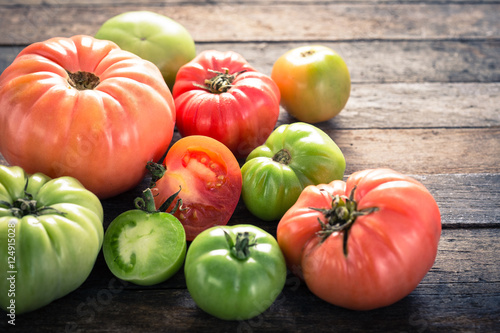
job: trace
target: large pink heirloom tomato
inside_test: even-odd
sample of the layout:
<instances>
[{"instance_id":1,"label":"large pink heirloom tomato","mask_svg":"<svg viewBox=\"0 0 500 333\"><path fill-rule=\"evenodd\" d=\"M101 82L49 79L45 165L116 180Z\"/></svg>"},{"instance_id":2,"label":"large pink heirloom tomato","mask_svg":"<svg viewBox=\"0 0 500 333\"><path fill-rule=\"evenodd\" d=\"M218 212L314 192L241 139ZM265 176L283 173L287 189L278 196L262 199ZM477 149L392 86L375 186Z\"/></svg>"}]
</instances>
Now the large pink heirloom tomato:
<instances>
[{"instance_id":1,"label":"large pink heirloom tomato","mask_svg":"<svg viewBox=\"0 0 500 333\"><path fill-rule=\"evenodd\" d=\"M87 188L101 198L114 196L135 186L144 177L146 162L159 159L167 149L171 141L175 122L175 108L172 96L159 70L154 64L120 48L112 42L81 35L68 38L55 38L32 44L21 51L14 61L0 76L0 151L9 164L21 166L29 173L41 172L53 178L65 175L75 177Z\"/></svg>"},{"instance_id":2,"label":"large pink heirloom tomato","mask_svg":"<svg viewBox=\"0 0 500 333\"><path fill-rule=\"evenodd\" d=\"M412 178L390 169L379 168L360 171L351 174L346 181L336 180L328 184L312 185L305 188L296 203L286 213L277 226L277 240L291 270L305 281L308 288L320 298L335 305L355 310L370 310L390 305L405 297L413 291L431 268L436 258L441 231L441 218L439 208L434 198L423 184Z\"/></svg>"}]
</instances>

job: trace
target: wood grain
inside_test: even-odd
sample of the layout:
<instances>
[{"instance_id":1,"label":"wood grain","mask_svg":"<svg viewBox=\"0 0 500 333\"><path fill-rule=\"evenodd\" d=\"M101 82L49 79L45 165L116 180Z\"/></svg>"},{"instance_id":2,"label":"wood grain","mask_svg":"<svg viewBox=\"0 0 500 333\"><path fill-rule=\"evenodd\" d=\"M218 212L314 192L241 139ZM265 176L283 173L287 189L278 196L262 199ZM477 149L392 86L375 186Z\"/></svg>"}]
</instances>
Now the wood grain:
<instances>
[{"instance_id":1,"label":"wood grain","mask_svg":"<svg viewBox=\"0 0 500 333\"><path fill-rule=\"evenodd\" d=\"M500 82L500 39L482 42L440 41L392 41L322 42L321 44L331 48L343 57L350 71L352 83L414 83L455 82L459 83L468 82ZM262 43L197 43L197 53L210 49L222 51L232 50L239 53L254 67L265 74L270 76L273 63L286 51L306 43ZM11 63L23 47L0 47L0 71L2 71Z\"/></svg>"},{"instance_id":2,"label":"wood grain","mask_svg":"<svg viewBox=\"0 0 500 333\"><path fill-rule=\"evenodd\" d=\"M86 6L67 4L20 6L4 6L0 12L0 44L30 43L56 36L69 36L82 33L95 34L102 23L113 16L123 12L135 10L151 10L170 17L185 26L197 42L217 42L235 40L243 42L254 41L281 41L313 40L320 41L370 39L449 39L499 38L500 28L496 22L500 21L500 16L494 4L484 3L480 6L471 4L409 3L397 3L376 5L361 3L312 3L307 5L290 3L269 2L262 4L255 3L243 4L221 3L199 6L187 4L180 6L175 4L129 5L100 5Z\"/></svg>"},{"instance_id":3,"label":"wood grain","mask_svg":"<svg viewBox=\"0 0 500 333\"><path fill-rule=\"evenodd\" d=\"M392 83L390 84L352 84L351 95L345 108L337 117L317 126L336 129L387 128L440 128L455 127L459 128L492 127L500 125L500 83L487 83L481 84L467 83ZM278 124L296 121L282 109L279 119Z\"/></svg>"},{"instance_id":4,"label":"wood grain","mask_svg":"<svg viewBox=\"0 0 500 333\"><path fill-rule=\"evenodd\" d=\"M168 327L178 330L196 331L209 328L215 331L235 332L242 331L302 331L312 324L317 331L327 330L334 326L336 331L363 331L367 330L386 331L454 331L458 324L461 331L477 331L478 317L481 317L480 332L493 332L498 326L498 303L500 299L500 273L497 268L500 263L497 254L500 248L496 240L497 232L491 229L461 230L443 230L436 261L432 269L414 291L408 296L392 306L368 312L349 311L326 303L309 292L305 284L292 275L288 276L286 286L274 304L263 314L247 321L222 321L205 313L197 307L186 289L182 270L172 278L178 281L176 286L168 282L152 287L138 287L115 279L104 268L101 260L88 281L80 288L71 294L35 312L17 317L17 329L32 332L42 331L46 326L55 331L75 332L79 329L88 332L102 332L101 323L107 322L106 331L134 332L138 331L159 332ZM0 328L6 328L6 321L0 321ZM92 284L97 280L101 281L100 285Z\"/></svg>"},{"instance_id":5,"label":"wood grain","mask_svg":"<svg viewBox=\"0 0 500 333\"><path fill-rule=\"evenodd\" d=\"M394 130L371 129L354 131L344 130L324 129L340 147L346 157L347 163L346 173L350 173L357 170L378 167L389 167L404 173L424 174L439 173L495 173L500 171L497 157L500 153L500 128L488 129L408 129ZM478 147L479 142L485 149L483 150Z\"/></svg>"},{"instance_id":6,"label":"wood grain","mask_svg":"<svg viewBox=\"0 0 500 333\"><path fill-rule=\"evenodd\" d=\"M258 70L269 75L275 60L289 49L306 44L320 43L338 51L348 64L353 84L350 99L345 109L336 118L316 125L331 136L343 151L347 161L346 177L354 171L376 167L390 167L416 178L430 190L440 208L443 230L436 262L421 283L409 296L389 307L367 312L354 312L330 305L310 293L304 283L290 274L282 294L266 313L247 321L221 321L201 311L189 296L182 270L167 281L155 286L143 287L116 280L106 266L101 252L90 276L82 286L69 295L39 310L17 317L17 332L158 332L162 331L285 332L331 331L348 332L500 332L500 246L498 240L500 228L500 2L496 0L361 0L357 1L273 0L55 0L0 0L0 73L10 64L21 49L31 43L56 36L93 35L105 20L124 11L144 9L155 11L175 19L186 27L194 37L198 53L209 49L232 50L241 54ZM132 208L133 201L149 183L147 176L137 188L103 201L105 229L119 213ZM228 224L251 223L275 235L277 221L264 222L252 216L241 200ZM278 125L297 121L281 109ZM5 318L0 321L0 332L10 329ZM0 154L0 164L7 163ZM174 142L181 137L175 132Z\"/></svg>"}]
</instances>

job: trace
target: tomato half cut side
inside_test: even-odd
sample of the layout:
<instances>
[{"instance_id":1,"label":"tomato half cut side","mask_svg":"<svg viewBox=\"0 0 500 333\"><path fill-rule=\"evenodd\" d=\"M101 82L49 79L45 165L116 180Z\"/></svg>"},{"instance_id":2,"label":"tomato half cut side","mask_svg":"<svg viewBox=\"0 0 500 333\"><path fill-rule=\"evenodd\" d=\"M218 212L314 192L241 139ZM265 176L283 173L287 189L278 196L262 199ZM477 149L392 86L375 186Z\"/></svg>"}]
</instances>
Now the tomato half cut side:
<instances>
[{"instance_id":1,"label":"tomato half cut side","mask_svg":"<svg viewBox=\"0 0 500 333\"><path fill-rule=\"evenodd\" d=\"M241 171L237 160L231 151L223 144L216 140L209 137L196 135L186 137L179 140L170 148L164 161L166 171L164 175L152 189L157 209L173 194L180 190L178 198L182 200L182 205L173 213L185 227L187 241L191 241L202 231L216 225L226 225L233 213L239 200L242 183ZM177 201L177 198L167 210L168 212L172 211Z\"/></svg>"},{"instance_id":2,"label":"tomato half cut side","mask_svg":"<svg viewBox=\"0 0 500 333\"><path fill-rule=\"evenodd\" d=\"M169 214L160 212L156 213L150 213L137 209L122 213L112 221L105 234L103 247L103 251L106 263L113 274L120 279L140 285L153 285L165 281L176 273L183 264L187 247L184 229L176 218Z\"/></svg>"}]
</instances>

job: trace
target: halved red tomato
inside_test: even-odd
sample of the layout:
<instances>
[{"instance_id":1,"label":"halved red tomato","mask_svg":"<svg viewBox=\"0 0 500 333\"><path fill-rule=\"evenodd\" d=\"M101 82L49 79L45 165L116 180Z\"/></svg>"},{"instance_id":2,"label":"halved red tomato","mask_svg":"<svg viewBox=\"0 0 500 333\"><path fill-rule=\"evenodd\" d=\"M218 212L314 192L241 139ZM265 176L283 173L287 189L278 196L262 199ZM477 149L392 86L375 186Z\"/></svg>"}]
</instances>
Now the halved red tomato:
<instances>
[{"instance_id":1,"label":"halved red tomato","mask_svg":"<svg viewBox=\"0 0 500 333\"><path fill-rule=\"evenodd\" d=\"M217 225L226 225L233 213L240 198L242 183L241 171L237 160L233 154L225 145L210 137L194 135L182 138L172 146L165 157L164 164L166 171L162 178L158 180L152 190L155 197L155 202L157 209L173 194L181 190L177 196L183 201L181 205L174 214L184 226L187 240L191 241L204 230ZM174 207L176 200L166 211L170 212Z\"/></svg>"}]
</instances>

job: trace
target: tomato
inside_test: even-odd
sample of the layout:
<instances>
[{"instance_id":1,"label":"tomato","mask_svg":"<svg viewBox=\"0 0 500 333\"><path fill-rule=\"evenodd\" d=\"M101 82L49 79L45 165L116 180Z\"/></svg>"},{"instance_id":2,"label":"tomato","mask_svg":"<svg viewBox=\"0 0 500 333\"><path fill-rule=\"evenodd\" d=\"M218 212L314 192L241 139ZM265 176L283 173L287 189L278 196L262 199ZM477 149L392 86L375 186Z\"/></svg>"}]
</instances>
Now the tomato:
<instances>
[{"instance_id":1,"label":"tomato","mask_svg":"<svg viewBox=\"0 0 500 333\"><path fill-rule=\"evenodd\" d=\"M245 163L241 169L243 178L242 197L246 206L251 213L263 220L278 220L295 202L304 188L309 185L324 183L337 179L342 179L345 169L345 159L341 151L333 140L320 129L312 125L304 123L294 123L287 125L281 125L270 135L265 144L257 148L249 154Z\"/></svg>"},{"instance_id":2,"label":"tomato","mask_svg":"<svg viewBox=\"0 0 500 333\"><path fill-rule=\"evenodd\" d=\"M182 202L182 206L173 214L178 218L185 228L187 240L191 241L202 231L213 226L227 224L235 209L239 200L242 184L241 173L238 162L229 149L217 140L203 136L188 136L179 140L171 147L166 156L164 162L166 169L164 176L158 180L152 190L155 196L156 207L159 208L168 198L181 189L178 197ZM166 210L169 211L174 207L174 202L171 207Z\"/></svg>"},{"instance_id":3,"label":"tomato","mask_svg":"<svg viewBox=\"0 0 500 333\"><path fill-rule=\"evenodd\" d=\"M165 281L176 273L184 262L187 244L184 228L177 218L170 214L156 210L153 195L150 189L146 189L143 193L143 198L136 202L137 209L124 212L114 219L105 232L103 247L103 251L106 263L113 274L120 279L140 285L153 285Z\"/></svg>"},{"instance_id":4,"label":"tomato","mask_svg":"<svg viewBox=\"0 0 500 333\"><path fill-rule=\"evenodd\" d=\"M64 177L52 179L40 173L29 175L21 168L16 166L8 167L0 164L0 249L0 307L10 313L20 314L38 309L68 294L78 288L89 276L101 247L103 238L103 209L100 201L94 194L87 190L73 177Z\"/></svg>"},{"instance_id":5,"label":"tomato","mask_svg":"<svg viewBox=\"0 0 500 333\"><path fill-rule=\"evenodd\" d=\"M182 25L166 16L156 13L148 11L132 11L120 14L109 19L101 26L95 36L96 38L113 41L120 47L154 63L160 70L164 78L170 89L172 89L175 81L176 74L180 67L193 59L196 55L195 43L190 34Z\"/></svg>"},{"instance_id":6,"label":"tomato","mask_svg":"<svg viewBox=\"0 0 500 333\"><path fill-rule=\"evenodd\" d=\"M199 135L209 136L225 144L233 153L237 157L246 157L251 150L263 143L273 130L278 119L279 111L280 91L270 77L256 71L241 55L231 51L223 52L208 50L203 52L179 70L173 92L177 115L177 127L181 136Z\"/></svg>"},{"instance_id":7,"label":"tomato","mask_svg":"<svg viewBox=\"0 0 500 333\"><path fill-rule=\"evenodd\" d=\"M157 161L167 150L173 134L175 119L175 108L171 94L157 67L150 62L121 49L114 43L80 35L69 38L55 38L32 44L22 51L0 77L0 152L9 164L21 166L29 173L42 172L50 177L71 176L77 178L85 187L101 198L112 197L135 186L144 178L146 162L153 160Z\"/></svg>"},{"instance_id":8,"label":"tomato","mask_svg":"<svg viewBox=\"0 0 500 333\"><path fill-rule=\"evenodd\" d=\"M413 291L433 265L436 255L441 232L441 220L438 205L424 185L412 178L389 169L369 169L352 174L346 181L334 181L329 184L306 187L295 204L283 217L277 226L277 239L291 270L304 279L309 289L317 296L335 305L356 310L368 310L390 305L405 297Z\"/></svg>"},{"instance_id":9,"label":"tomato","mask_svg":"<svg viewBox=\"0 0 500 333\"><path fill-rule=\"evenodd\" d=\"M206 230L196 237L188 249L184 268L187 287L190 294L197 305L206 312L218 318L226 320L245 320L256 316L268 309L273 303L284 287L287 272L285 260L274 237L260 228L250 225L238 225L234 226L214 227Z\"/></svg>"},{"instance_id":10,"label":"tomato","mask_svg":"<svg viewBox=\"0 0 500 333\"><path fill-rule=\"evenodd\" d=\"M345 107L350 95L351 82L348 68L341 56L331 49L320 45L307 45L290 50L277 59L273 66L271 76L279 87L281 94L281 104L287 112L300 121L311 123L326 121L336 116Z\"/></svg>"}]
</instances>

